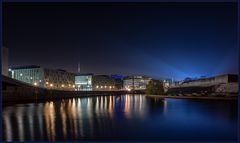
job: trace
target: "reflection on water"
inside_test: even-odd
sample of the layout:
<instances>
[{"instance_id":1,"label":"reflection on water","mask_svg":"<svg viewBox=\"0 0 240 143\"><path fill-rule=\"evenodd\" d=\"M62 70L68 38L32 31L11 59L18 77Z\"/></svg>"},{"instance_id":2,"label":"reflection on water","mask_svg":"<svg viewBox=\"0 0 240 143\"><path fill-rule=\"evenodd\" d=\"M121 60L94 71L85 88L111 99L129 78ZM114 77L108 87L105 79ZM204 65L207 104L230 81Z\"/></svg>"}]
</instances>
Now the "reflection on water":
<instances>
[{"instance_id":1,"label":"reflection on water","mask_svg":"<svg viewBox=\"0 0 240 143\"><path fill-rule=\"evenodd\" d=\"M124 95L120 96L103 96L84 98L76 98L57 101L53 101L42 103L22 104L3 107L3 116L4 140L9 141L25 141L29 140L33 141L44 140L50 141L63 140L182 140L180 139L189 140L213 140L220 135L223 140L232 140L236 139L236 132L237 116L236 109L237 105L234 101L220 102L212 102L184 100L167 99L165 100L148 99L142 95ZM212 134L209 137L209 131Z\"/></svg>"},{"instance_id":2,"label":"reflection on water","mask_svg":"<svg viewBox=\"0 0 240 143\"><path fill-rule=\"evenodd\" d=\"M46 131L48 139L48 140L53 141L55 141L55 117L56 119L55 114L54 103L52 102L47 102L44 106L44 112L46 127Z\"/></svg>"}]
</instances>

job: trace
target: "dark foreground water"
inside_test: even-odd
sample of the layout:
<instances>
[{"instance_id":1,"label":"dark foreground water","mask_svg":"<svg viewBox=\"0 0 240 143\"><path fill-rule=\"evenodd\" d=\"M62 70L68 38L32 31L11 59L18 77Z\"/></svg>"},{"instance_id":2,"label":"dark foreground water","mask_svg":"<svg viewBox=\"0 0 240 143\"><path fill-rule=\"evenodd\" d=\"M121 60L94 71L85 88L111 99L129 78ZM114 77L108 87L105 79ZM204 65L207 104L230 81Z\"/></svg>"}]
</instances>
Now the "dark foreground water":
<instances>
[{"instance_id":1,"label":"dark foreground water","mask_svg":"<svg viewBox=\"0 0 240 143\"><path fill-rule=\"evenodd\" d=\"M63 140L150 140L199 140L237 140L237 101L216 101L177 99L154 100L147 98L143 95L123 95L121 96L104 96L84 98L67 99L59 101L55 101L49 102L12 105L3 107L3 136L5 141L25 141L29 140L33 141L44 140L58 141Z\"/></svg>"}]
</instances>

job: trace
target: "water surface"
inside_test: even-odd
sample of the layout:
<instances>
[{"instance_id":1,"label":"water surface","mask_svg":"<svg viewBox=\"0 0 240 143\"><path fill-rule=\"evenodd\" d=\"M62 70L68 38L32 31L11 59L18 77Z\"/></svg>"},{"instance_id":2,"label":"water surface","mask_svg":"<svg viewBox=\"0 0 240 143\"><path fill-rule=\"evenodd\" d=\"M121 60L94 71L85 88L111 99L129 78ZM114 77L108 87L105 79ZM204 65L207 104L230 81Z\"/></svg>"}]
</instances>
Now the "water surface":
<instances>
[{"instance_id":1,"label":"water surface","mask_svg":"<svg viewBox=\"0 0 240 143\"><path fill-rule=\"evenodd\" d=\"M237 101L196 100L182 99L174 99L156 100L147 98L143 95L124 95L120 96L104 96L66 99L62 100L39 103L32 103L3 106L3 136L5 141L50 141L73 140L147 140L153 141L168 140L232 140L237 140Z\"/></svg>"}]
</instances>

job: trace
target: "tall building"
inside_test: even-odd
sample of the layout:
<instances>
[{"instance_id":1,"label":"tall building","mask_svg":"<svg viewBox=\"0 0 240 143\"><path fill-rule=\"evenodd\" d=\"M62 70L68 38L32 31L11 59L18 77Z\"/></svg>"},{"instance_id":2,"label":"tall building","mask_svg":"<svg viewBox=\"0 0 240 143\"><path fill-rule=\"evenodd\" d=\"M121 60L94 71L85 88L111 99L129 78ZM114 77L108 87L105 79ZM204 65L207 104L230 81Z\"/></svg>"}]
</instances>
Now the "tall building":
<instances>
[{"instance_id":1,"label":"tall building","mask_svg":"<svg viewBox=\"0 0 240 143\"><path fill-rule=\"evenodd\" d=\"M76 90L79 91L91 91L92 89L92 80L93 74L78 74L76 75L75 76L75 82Z\"/></svg>"},{"instance_id":2,"label":"tall building","mask_svg":"<svg viewBox=\"0 0 240 143\"><path fill-rule=\"evenodd\" d=\"M4 47L2 49L2 75L8 76L8 48Z\"/></svg>"},{"instance_id":3,"label":"tall building","mask_svg":"<svg viewBox=\"0 0 240 143\"><path fill-rule=\"evenodd\" d=\"M115 85L115 80L109 76L107 75L94 75L93 78L93 90L98 91L108 91L117 90L116 86Z\"/></svg>"},{"instance_id":4,"label":"tall building","mask_svg":"<svg viewBox=\"0 0 240 143\"><path fill-rule=\"evenodd\" d=\"M32 85L44 88L62 90L74 90L75 88L75 75L64 70L56 69L58 70L51 69L47 69L39 66L33 65L31 66L25 66L13 67L9 69L10 76L9 74L9 76L17 80L19 80Z\"/></svg>"},{"instance_id":5,"label":"tall building","mask_svg":"<svg viewBox=\"0 0 240 143\"><path fill-rule=\"evenodd\" d=\"M124 78L123 82L123 86L125 90L144 90L146 89L146 85L148 84L151 79L150 77L144 76L128 76Z\"/></svg>"}]
</instances>

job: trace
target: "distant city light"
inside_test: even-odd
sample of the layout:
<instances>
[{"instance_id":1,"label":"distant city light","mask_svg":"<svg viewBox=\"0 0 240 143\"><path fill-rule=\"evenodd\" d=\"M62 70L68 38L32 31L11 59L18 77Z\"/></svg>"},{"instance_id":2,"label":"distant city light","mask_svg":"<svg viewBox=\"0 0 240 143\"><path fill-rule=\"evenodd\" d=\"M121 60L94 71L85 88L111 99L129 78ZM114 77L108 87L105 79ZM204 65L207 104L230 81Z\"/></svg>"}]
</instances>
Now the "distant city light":
<instances>
[{"instance_id":1,"label":"distant city light","mask_svg":"<svg viewBox=\"0 0 240 143\"><path fill-rule=\"evenodd\" d=\"M53 87L53 84L50 84L51 87Z\"/></svg>"},{"instance_id":2,"label":"distant city light","mask_svg":"<svg viewBox=\"0 0 240 143\"><path fill-rule=\"evenodd\" d=\"M64 87L64 84L62 84L61 87Z\"/></svg>"},{"instance_id":3,"label":"distant city light","mask_svg":"<svg viewBox=\"0 0 240 143\"><path fill-rule=\"evenodd\" d=\"M34 82L34 85L37 86L37 84L38 83Z\"/></svg>"},{"instance_id":4,"label":"distant city light","mask_svg":"<svg viewBox=\"0 0 240 143\"><path fill-rule=\"evenodd\" d=\"M100 87L103 88L103 86Z\"/></svg>"},{"instance_id":5,"label":"distant city light","mask_svg":"<svg viewBox=\"0 0 240 143\"><path fill-rule=\"evenodd\" d=\"M49 84L47 81L46 84Z\"/></svg>"},{"instance_id":6,"label":"distant city light","mask_svg":"<svg viewBox=\"0 0 240 143\"><path fill-rule=\"evenodd\" d=\"M20 77L21 76L24 74L20 73Z\"/></svg>"},{"instance_id":7,"label":"distant city light","mask_svg":"<svg viewBox=\"0 0 240 143\"><path fill-rule=\"evenodd\" d=\"M96 87L97 88L99 88L98 84Z\"/></svg>"},{"instance_id":8,"label":"distant city light","mask_svg":"<svg viewBox=\"0 0 240 143\"><path fill-rule=\"evenodd\" d=\"M104 87L107 88L106 84Z\"/></svg>"}]
</instances>

